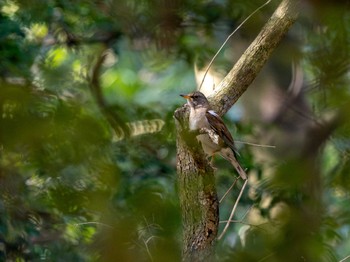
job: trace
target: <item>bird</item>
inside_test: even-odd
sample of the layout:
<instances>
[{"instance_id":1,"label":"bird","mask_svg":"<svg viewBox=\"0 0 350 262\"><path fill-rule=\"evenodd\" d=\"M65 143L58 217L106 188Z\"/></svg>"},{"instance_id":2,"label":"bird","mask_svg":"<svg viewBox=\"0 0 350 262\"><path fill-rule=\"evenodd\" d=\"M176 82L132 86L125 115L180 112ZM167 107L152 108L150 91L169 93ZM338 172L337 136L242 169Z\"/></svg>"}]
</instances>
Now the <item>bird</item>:
<instances>
[{"instance_id":1,"label":"bird","mask_svg":"<svg viewBox=\"0 0 350 262\"><path fill-rule=\"evenodd\" d=\"M237 150L234 144L234 141L227 127L221 118L211 107L205 95L199 91L197 91L187 94L179 95L186 99L190 108L189 123L189 130L192 131L198 132L197 139L201 144L204 152L208 157L212 157L213 155L218 153L224 158L229 161L243 180L246 180L248 177L246 173L239 163L236 158Z\"/></svg>"}]
</instances>

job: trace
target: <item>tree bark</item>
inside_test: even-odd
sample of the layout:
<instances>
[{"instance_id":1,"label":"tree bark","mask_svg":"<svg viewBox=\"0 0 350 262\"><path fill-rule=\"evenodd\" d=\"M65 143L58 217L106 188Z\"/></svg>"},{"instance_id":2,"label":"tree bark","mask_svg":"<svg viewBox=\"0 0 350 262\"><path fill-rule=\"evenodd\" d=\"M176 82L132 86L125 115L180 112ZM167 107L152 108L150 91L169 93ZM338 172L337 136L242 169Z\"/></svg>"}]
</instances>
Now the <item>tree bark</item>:
<instances>
[{"instance_id":1,"label":"tree bark","mask_svg":"<svg viewBox=\"0 0 350 262\"><path fill-rule=\"evenodd\" d=\"M217 235L219 220L219 204L215 187L215 182L214 171L208 161L200 147L194 135L186 131L188 115L187 107L183 107L175 111L175 116L177 128L177 159L178 187L180 200L180 204L182 209L183 231L183 261L211 261L213 243Z\"/></svg>"},{"instance_id":2,"label":"tree bark","mask_svg":"<svg viewBox=\"0 0 350 262\"><path fill-rule=\"evenodd\" d=\"M218 232L219 218L219 205L215 185L214 172L210 164L207 160L194 135L187 132L187 125L189 112L187 106L183 106L175 111L174 117L176 121L177 135L177 163L179 198L182 211L183 229L183 261L209 261L213 259L213 253L215 240ZM213 108L222 115L233 105L244 92L255 78L260 71L272 52L281 41L283 37L288 31L290 27L295 21L297 17L296 5L298 1L292 0L283 0L262 30L232 69L215 90L208 98Z\"/></svg>"}]
</instances>

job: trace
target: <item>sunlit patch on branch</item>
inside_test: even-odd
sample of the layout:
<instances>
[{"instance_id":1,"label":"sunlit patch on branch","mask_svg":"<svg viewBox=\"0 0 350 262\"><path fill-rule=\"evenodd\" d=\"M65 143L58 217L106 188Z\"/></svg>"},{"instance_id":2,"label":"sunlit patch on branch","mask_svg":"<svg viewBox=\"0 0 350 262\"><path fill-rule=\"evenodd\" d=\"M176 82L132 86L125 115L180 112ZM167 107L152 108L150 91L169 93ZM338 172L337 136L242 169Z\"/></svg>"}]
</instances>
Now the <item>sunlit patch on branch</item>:
<instances>
[{"instance_id":1,"label":"sunlit patch on branch","mask_svg":"<svg viewBox=\"0 0 350 262\"><path fill-rule=\"evenodd\" d=\"M165 122L161 119L153 119L149 120L143 120L132 122L126 123L126 125L130 132L129 136L132 137L138 136L146 134L150 134L158 132L160 132L165 124ZM114 134L113 137L113 142L117 142L125 138L125 134L124 134L121 129L119 134Z\"/></svg>"}]
</instances>

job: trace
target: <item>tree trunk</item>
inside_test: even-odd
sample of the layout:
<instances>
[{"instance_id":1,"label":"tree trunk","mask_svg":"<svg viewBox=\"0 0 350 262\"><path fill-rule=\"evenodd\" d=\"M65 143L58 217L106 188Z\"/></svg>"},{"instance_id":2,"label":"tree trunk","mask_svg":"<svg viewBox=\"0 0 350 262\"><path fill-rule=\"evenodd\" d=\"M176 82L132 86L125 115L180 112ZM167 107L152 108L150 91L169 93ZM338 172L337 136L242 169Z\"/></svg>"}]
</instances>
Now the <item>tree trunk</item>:
<instances>
[{"instance_id":1,"label":"tree trunk","mask_svg":"<svg viewBox=\"0 0 350 262\"><path fill-rule=\"evenodd\" d=\"M219 204L216 191L214 172L198 143L194 135L186 132L188 113L187 107L182 107L175 112L176 123L177 127L177 159L178 185L183 224L183 261L210 261L214 242L217 235L219 220Z\"/></svg>"},{"instance_id":2,"label":"tree trunk","mask_svg":"<svg viewBox=\"0 0 350 262\"><path fill-rule=\"evenodd\" d=\"M175 111L174 116L176 120L177 136L177 164L179 196L182 211L183 229L183 261L209 261L213 259L214 251L214 244L218 232L219 218L219 205L215 185L214 172L206 158L194 135L187 132L187 126L189 111L187 107L183 106ZM267 23L256 38L229 73L215 90L208 98L213 108L221 114L224 114L244 92L260 71L273 51L281 41L283 37L295 21L297 17L296 5L298 1L292 0L283 0Z\"/></svg>"}]
</instances>

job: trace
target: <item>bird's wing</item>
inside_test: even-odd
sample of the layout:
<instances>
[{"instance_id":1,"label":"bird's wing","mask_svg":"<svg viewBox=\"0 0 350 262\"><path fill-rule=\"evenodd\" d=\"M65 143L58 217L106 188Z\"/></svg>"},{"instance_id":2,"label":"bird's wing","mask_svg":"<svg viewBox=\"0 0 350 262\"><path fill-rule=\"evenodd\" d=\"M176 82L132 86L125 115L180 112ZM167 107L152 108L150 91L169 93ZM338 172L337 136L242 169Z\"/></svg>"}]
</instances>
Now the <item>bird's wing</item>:
<instances>
[{"instance_id":1,"label":"bird's wing","mask_svg":"<svg viewBox=\"0 0 350 262\"><path fill-rule=\"evenodd\" d=\"M221 118L216 112L212 110L208 110L206 113L206 117L211 128L215 131L228 147L229 147L236 153L237 153L237 149L235 147L233 139L228 129Z\"/></svg>"}]
</instances>

